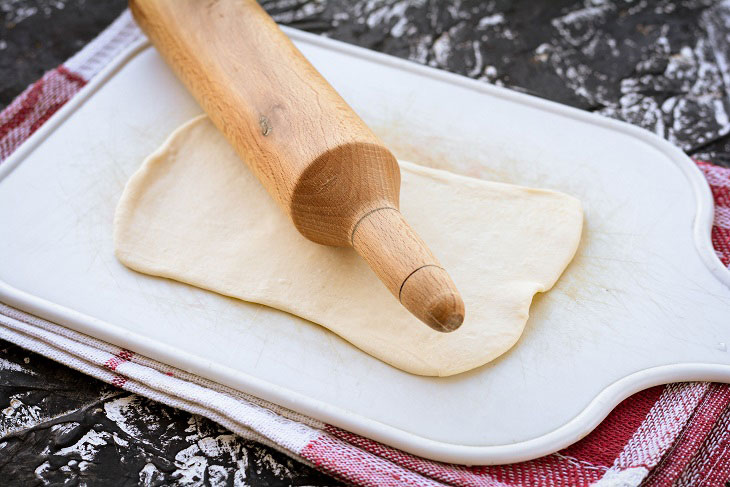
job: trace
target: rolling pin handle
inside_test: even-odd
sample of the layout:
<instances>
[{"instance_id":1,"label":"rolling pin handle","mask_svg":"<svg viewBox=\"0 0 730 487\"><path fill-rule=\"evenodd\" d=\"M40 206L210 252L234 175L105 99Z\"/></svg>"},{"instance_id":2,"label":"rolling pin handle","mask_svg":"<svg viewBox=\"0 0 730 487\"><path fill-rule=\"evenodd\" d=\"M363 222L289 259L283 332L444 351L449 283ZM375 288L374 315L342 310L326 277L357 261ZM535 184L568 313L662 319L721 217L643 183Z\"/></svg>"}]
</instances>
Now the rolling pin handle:
<instances>
[{"instance_id":1,"label":"rolling pin handle","mask_svg":"<svg viewBox=\"0 0 730 487\"><path fill-rule=\"evenodd\" d=\"M366 261L380 279L405 308L433 329L440 332L449 332L458 328L463 322L465 310L463 301L453 282L448 274L418 235L410 227L397 208L385 206L366 212L355 224L352 231L352 246Z\"/></svg>"}]
</instances>

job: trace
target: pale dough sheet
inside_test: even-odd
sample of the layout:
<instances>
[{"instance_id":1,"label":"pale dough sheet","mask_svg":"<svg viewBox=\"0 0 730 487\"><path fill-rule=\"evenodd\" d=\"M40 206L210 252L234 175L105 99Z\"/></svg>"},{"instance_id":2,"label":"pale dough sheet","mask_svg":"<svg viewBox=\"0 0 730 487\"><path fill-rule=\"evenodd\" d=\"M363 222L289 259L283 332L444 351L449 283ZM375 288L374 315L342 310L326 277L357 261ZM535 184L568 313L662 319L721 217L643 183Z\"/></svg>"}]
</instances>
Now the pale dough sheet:
<instances>
[{"instance_id":1,"label":"pale dough sheet","mask_svg":"<svg viewBox=\"0 0 730 487\"><path fill-rule=\"evenodd\" d=\"M565 194L479 180L402 162L401 211L450 273L464 299L467 314L463 325L455 332L444 334L430 329L403 308L353 250L316 245L302 237L210 121L203 115L178 128L161 148L150 156L128 182L116 211L114 233L116 255L126 266L144 273L170 278L230 296L278 308L325 326L369 354L409 373L432 376L449 376L481 366L504 353L518 341L526 322L533 294L550 289L575 254L581 235L583 216L579 200Z\"/></svg>"}]
</instances>

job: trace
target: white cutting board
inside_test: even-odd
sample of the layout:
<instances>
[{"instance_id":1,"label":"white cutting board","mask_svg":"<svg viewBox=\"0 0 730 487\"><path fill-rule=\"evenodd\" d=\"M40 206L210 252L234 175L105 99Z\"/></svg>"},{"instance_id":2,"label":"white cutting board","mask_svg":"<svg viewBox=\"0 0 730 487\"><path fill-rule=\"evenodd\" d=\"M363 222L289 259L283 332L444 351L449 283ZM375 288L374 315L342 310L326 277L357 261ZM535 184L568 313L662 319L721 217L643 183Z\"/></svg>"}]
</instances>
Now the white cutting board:
<instances>
[{"instance_id":1,"label":"white cutting board","mask_svg":"<svg viewBox=\"0 0 730 487\"><path fill-rule=\"evenodd\" d=\"M512 351L487 366L449 378L424 378L401 372L369 356L324 329L286 313L230 299L186 285L133 272L115 261L112 249L112 215L126 180L174 128L201 111L151 47L142 44L130 49L49 122L0 168L0 300L54 321L408 451L437 460L476 464L512 462L543 455L572 443L590 431L622 399L643 388L665 382L685 380L730 381L730 274L713 254L709 238L713 202L703 176L682 152L648 132L594 115L293 30L286 30L303 52L400 158L486 179L556 189L582 199L586 217L584 237L577 256L552 291L535 299L524 335Z\"/></svg>"}]
</instances>

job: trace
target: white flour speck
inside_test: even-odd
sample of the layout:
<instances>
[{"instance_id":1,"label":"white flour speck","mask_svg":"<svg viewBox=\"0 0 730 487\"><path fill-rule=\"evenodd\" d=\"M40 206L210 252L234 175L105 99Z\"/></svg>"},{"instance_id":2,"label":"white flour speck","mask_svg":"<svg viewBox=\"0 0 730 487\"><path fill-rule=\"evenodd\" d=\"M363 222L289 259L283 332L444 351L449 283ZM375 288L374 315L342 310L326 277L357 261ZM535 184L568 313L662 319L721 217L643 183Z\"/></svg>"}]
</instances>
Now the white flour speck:
<instances>
[{"instance_id":1,"label":"white flour speck","mask_svg":"<svg viewBox=\"0 0 730 487\"><path fill-rule=\"evenodd\" d=\"M59 450L54 454L61 456L68 456L73 455L89 462L93 462L101 447L107 445L109 441L112 437L110 433L106 432L98 432L92 429L90 430L73 445Z\"/></svg>"},{"instance_id":2,"label":"white flour speck","mask_svg":"<svg viewBox=\"0 0 730 487\"><path fill-rule=\"evenodd\" d=\"M164 475L157 469L155 465L151 463L147 463L139 472L139 481L140 485L147 486L159 485L164 479Z\"/></svg>"},{"instance_id":3,"label":"white flour speck","mask_svg":"<svg viewBox=\"0 0 730 487\"><path fill-rule=\"evenodd\" d=\"M504 15L502 13L498 13L493 15L482 17L478 23L478 27L482 28L483 27L492 26L504 23L505 19Z\"/></svg>"},{"instance_id":4,"label":"white flour speck","mask_svg":"<svg viewBox=\"0 0 730 487\"><path fill-rule=\"evenodd\" d=\"M448 60L452 50L451 47L451 41L450 37L448 33L444 33L434 42L432 47L434 55L435 61L439 66L445 66Z\"/></svg>"},{"instance_id":5,"label":"white flour speck","mask_svg":"<svg viewBox=\"0 0 730 487\"><path fill-rule=\"evenodd\" d=\"M25 394L17 394L11 397L8 407L2 410L2 414L0 417L0 437L13 432L18 431L38 423L41 417L41 408L38 406L31 406L27 405L20 399Z\"/></svg>"},{"instance_id":6,"label":"white flour speck","mask_svg":"<svg viewBox=\"0 0 730 487\"><path fill-rule=\"evenodd\" d=\"M196 444L191 446L178 452L175 458L175 464L177 468L172 475L177 481L178 485L187 486L200 485L203 481L208 462L206 458L200 454L200 449Z\"/></svg>"},{"instance_id":7,"label":"white flour speck","mask_svg":"<svg viewBox=\"0 0 730 487\"><path fill-rule=\"evenodd\" d=\"M2 358L0 358L0 370L12 371L23 372L27 373L31 375L37 375L37 374L29 370L24 369L23 367L17 364Z\"/></svg>"},{"instance_id":8,"label":"white flour speck","mask_svg":"<svg viewBox=\"0 0 730 487\"><path fill-rule=\"evenodd\" d=\"M208 480L209 484L213 487L225 487L228 483L228 472L224 466L220 465L211 465L207 468Z\"/></svg>"},{"instance_id":9,"label":"white flour speck","mask_svg":"<svg viewBox=\"0 0 730 487\"><path fill-rule=\"evenodd\" d=\"M140 408L134 407L139 400L138 396L128 395L104 403L104 411L106 416L117 424L117 426L128 434L133 437L139 437L141 432L129 419L140 420L138 416Z\"/></svg>"}]
</instances>

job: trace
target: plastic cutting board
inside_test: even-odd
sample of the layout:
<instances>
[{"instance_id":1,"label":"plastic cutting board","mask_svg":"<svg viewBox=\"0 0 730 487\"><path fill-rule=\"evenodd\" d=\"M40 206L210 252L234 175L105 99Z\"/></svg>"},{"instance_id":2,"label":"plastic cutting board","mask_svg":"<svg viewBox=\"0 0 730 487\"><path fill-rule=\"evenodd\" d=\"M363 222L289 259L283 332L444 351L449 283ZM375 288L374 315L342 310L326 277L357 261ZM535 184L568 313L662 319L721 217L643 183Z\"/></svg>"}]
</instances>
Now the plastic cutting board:
<instances>
[{"instance_id":1,"label":"plastic cutting board","mask_svg":"<svg viewBox=\"0 0 730 487\"><path fill-rule=\"evenodd\" d=\"M299 48L400 158L486 179L560 190L582 199L586 216L584 236L577 256L553 290L535 298L524 336L510 352L487 366L449 378L423 378L402 372L370 357L323 328L283 312L238 301L172 281L139 274L125 268L113 256L111 227L114 210L126 180L173 129L201 111L151 47L143 43L131 47L59 112L0 167L0 300L67 326L421 456L444 461L472 464L516 462L552 452L585 436L622 399L639 390L660 383L687 380L730 381L730 275L713 252L709 239L713 208L709 188L694 164L678 149L646 131L584 112L287 28Z\"/></svg>"}]
</instances>

